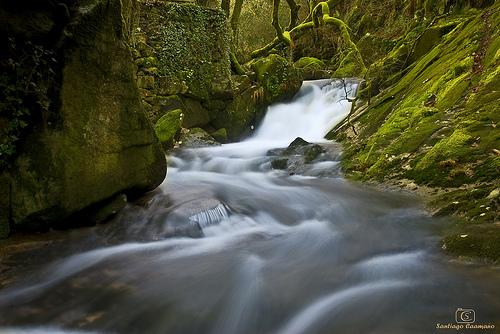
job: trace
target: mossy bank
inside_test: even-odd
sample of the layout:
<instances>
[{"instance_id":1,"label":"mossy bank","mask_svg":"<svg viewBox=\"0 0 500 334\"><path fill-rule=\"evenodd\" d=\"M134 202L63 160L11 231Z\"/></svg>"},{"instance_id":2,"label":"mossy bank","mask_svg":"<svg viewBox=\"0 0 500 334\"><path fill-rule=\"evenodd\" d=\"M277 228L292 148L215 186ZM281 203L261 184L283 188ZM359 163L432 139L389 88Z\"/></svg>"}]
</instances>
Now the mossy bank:
<instances>
[{"instance_id":1,"label":"mossy bank","mask_svg":"<svg viewBox=\"0 0 500 334\"><path fill-rule=\"evenodd\" d=\"M500 160L498 124L500 112L500 35L500 5L484 3L478 6L451 7L446 10L432 7L424 8L429 14L427 19L412 18L403 34L393 38L382 34L374 23L372 27L373 38L386 40L371 51L370 46L360 47L362 54L373 57L383 47L387 52L380 52L378 59L372 59L366 78L369 86L360 93L363 100L349 120L330 133L330 137L342 141L346 147L343 166L349 176L358 180L396 183L414 188L424 186L433 188L428 204L436 214L452 214L461 218L460 222L446 233L442 247L455 255L480 256L499 261L498 237L500 233L499 216L499 177ZM365 37L358 40L358 45L366 43L371 34L364 27Z\"/></svg>"}]
</instances>

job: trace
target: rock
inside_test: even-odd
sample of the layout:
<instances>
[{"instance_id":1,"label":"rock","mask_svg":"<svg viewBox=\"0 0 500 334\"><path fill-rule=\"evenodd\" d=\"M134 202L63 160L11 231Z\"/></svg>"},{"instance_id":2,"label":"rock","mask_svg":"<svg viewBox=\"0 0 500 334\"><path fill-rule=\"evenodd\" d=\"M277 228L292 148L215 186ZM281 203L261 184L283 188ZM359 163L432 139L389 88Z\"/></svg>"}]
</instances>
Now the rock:
<instances>
[{"instance_id":1,"label":"rock","mask_svg":"<svg viewBox=\"0 0 500 334\"><path fill-rule=\"evenodd\" d=\"M127 196L124 194L119 194L104 204L94 213L88 218L97 224L105 222L110 219L114 216L126 206L127 202Z\"/></svg>"},{"instance_id":2,"label":"rock","mask_svg":"<svg viewBox=\"0 0 500 334\"><path fill-rule=\"evenodd\" d=\"M152 76L148 76L140 75L142 76L138 76L137 81L138 87L142 89L151 89L154 87L155 83L155 78Z\"/></svg>"},{"instance_id":3,"label":"rock","mask_svg":"<svg viewBox=\"0 0 500 334\"><path fill-rule=\"evenodd\" d=\"M257 60L252 66L256 74L258 83L263 87L264 102L270 104L290 99L298 92L302 83L299 72L284 58L276 54L272 54L264 58Z\"/></svg>"},{"instance_id":4,"label":"rock","mask_svg":"<svg viewBox=\"0 0 500 334\"><path fill-rule=\"evenodd\" d=\"M296 148L306 146L311 144L300 137L298 137L288 146L287 150L287 154L289 152L293 152Z\"/></svg>"},{"instance_id":5,"label":"rock","mask_svg":"<svg viewBox=\"0 0 500 334\"><path fill-rule=\"evenodd\" d=\"M326 69L326 64L322 60L312 57L303 57L294 63L294 67L298 69L303 79L308 80L312 80L326 78L330 77L329 73Z\"/></svg>"},{"instance_id":6,"label":"rock","mask_svg":"<svg viewBox=\"0 0 500 334\"><path fill-rule=\"evenodd\" d=\"M259 94L261 91L256 87L252 87L249 89L245 90L242 94L235 96L234 100L230 103L226 109L216 114L211 123L217 128L224 128L227 130L228 138L232 140L240 139L250 133L252 124L254 127L264 115L265 107L259 100Z\"/></svg>"},{"instance_id":7,"label":"rock","mask_svg":"<svg viewBox=\"0 0 500 334\"><path fill-rule=\"evenodd\" d=\"M183 98L182 100L185 107L184 111L185 113L183 120L183 127L188 128L204 126L210 122L210 118L208 110L204 108L200 102L196 100L188 98Z\"/></svg>"},{"instance_id":8,"label":"rock","mask_svg":"<svg viewBox=\"0 0 500 334\"><path fill-rule=\"evenodd\" d=\"M296 174L296 173L301 174L305 173L309 169L308 165L315 160L322 154L327 151L321 146L317 144L310 143L299 137L298 137L285 149L272 149L267 152L267 156L273 157L271 160L271 165L273 169L286 169L288 172Z\"/></svg>"},{"instance_id":9,"label":"rock","mask_svg":"<svg viewBox=\"0 0 500 334\"><path fill-rule=\"evenodd\" d=\"M10 169L2 171L0 175L0 189L9 189L0 193L0 226L10 226L20 231L30 226L45 228L59 221L67 228L72 222L66 218L90 207L96 208L119 193L133 196L153 189L163 181L166 171L166 161L154 132L142 109L135 77L135 68L128 45L131 18L134 5L132 0L90 0L85 2L85 7L74 7L76 13L59 37L61 61L56 69L60 75L54 78L53 87L57 87L48 98L51 109L50 114L33 120L32 131L26 134ZM20 32L17 36L29 38L34 26L29 26L25 32ZM28 10L15 13L17 21L23 21L23 15L32 13Z\"/></svg>"},{"instance_id":10,"label":"rock","mask_svg":"<svg viewBox=\"0 0 500 334\"><path fill-rule=\"evenodd\" d=\"M228 131L224 128L221 128L211 133L211 136L216 140L221 143L226 143L228 139L227 132Z\"/></svg>"},{"instance_id":11,"label":"rock","mask_svg":"<svg viewBox=\"0 0 500 334\"><path fill-rule=\"evenodd\" d=\"M181 147L186 148L195 148L211 146L216 146L221 145L217 141L204 130L200 128L192 128L190 129L186 129L182 131L180 139Z\"/></svg>"},{"instance_id":12,"label":"rock","mask_svg":"<svg viewBox=\"0 0 500 334\"><path fill-rule=\"evenodd\" d=\"M183 116L182 109L177 109L172 111L171 111L161 117L157 122L155 126L155 131L158 138L163 145L167 149L173 147L175 136L180 132Z\"/></svg>"},{"instance_id":13,"label":"rock","mask_svg":"<svg viewBox=\"0 0 500 334\"><path fill-rule=\"evenodd\" d=\"M172 95L174 96L162 97L158 97L156 102L159 106L161 115L159 115L158 119L152 120L154 124L159 118L160 117L169 112L178 109L185 110L186 108L180 97L176 95Z\"/></svg>"},{"instance_id":14,"label":"rock","mask_svg":"<svg viewBox=\"0 0 500 334\"><path fill-rule=\"evenodd\" d=\"M287 168L288 163L288 159L286 158L279 158L271 161L271 165L273 169L278 169L283 170Z\"/></svg>"},{"instance_id":15,"label":"rock","mask_svg":"<svg viewBox=\"0 0 500 334\"><path fill-rule=\"evenodd\" d=\"M170 95L184 94L188 92L188 87L185 81L180 78L176 77L172 75L161 75L156 79L157 84L153 87L155 92L159 95L167 96ZM158 71L162 71L161 64Z\"/></svg>"},{"instance_id":16,"label":"rock","mask_svg":"<svg viewBox=\"0 0 500 334\"><path fill-rule=\"evenodd\" d=\"M232 80L234 88L234 92L236 95L239 94L248 89L252 86L252 82L250 78L246 75L232 75Z\"/></svg>"}]
</instances>

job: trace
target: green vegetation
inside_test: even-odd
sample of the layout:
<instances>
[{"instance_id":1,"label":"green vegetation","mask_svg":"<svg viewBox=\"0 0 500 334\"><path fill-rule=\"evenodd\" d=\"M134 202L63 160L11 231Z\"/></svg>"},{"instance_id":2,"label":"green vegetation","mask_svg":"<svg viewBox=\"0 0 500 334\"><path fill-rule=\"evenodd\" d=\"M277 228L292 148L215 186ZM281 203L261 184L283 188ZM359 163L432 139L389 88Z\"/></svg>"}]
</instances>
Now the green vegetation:
<instances>
[{"instance_id":1,"label":"green vegetation","mask_svg":"<svg viewBox=\"0 0 500 334\"><path fill-rule=\"evenodd\" d=\"M177 109L167 113L160 118L155 125L155 132L161 143L167 148L173 147L175 136L180 132L183 116L182 109Z\"/></svg>"},{"instance_id":2,"label":"green vegetation","mask_svg":"<svg viewBox=\"0 0 500 334\"><path fill-rule=\"evenodd\" d=\"M366 104L360 113L351 117L351 126L342 125L330 135L343 141L346 147L343 165L348 174L357 179L389 182L404 179L423 186L440 187L439 196L431 196L429 205L442 213L454 214L463 217L465 222L458 225L444 240L444 247L453 254L474 255L498 260L499 248L491 246L498 242L498 199L487 199L491 191L498 188L500 157L498 150L499 136L496 129L499 119L500 60L498 55L500 12L498 3L482 9L455 6L443 12L443 2L436 2L435 7L426 1L425 10L428 19L406 25L406 31L396 39L391 50L385 53L380 50L391 48L389 42L373 44L380 58L372 58L367 73L370 85L360 93ZM370 44L362 37L360 51L363 56L370 53ZM371 28L378 37L387 32L378 32L376 25Z\"/></svg>"}]
</instances>

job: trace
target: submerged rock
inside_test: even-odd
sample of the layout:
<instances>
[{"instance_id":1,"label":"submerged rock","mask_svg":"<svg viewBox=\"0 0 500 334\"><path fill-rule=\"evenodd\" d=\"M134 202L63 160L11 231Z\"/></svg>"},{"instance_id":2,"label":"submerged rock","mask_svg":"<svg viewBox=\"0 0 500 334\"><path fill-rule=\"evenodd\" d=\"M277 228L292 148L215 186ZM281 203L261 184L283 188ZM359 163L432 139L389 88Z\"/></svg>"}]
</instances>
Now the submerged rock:
<instances>
[{"instance_id":1,"label":"submerged rock","mask_svg":"<svg viewBox=\"0 0 500 334\"><path fill-rule=\"evenodd\" d=\"M275 149L267 151L267 156L271 156L271 167L274 169L286 170L291 173L303 174L309 169L308 165L318 159L322 154L326 153L326 149L320 145L308 142L298 136L286 149ZM332 157L325 156L326 161L332 158Z\"/></svg>"}]
</instances>

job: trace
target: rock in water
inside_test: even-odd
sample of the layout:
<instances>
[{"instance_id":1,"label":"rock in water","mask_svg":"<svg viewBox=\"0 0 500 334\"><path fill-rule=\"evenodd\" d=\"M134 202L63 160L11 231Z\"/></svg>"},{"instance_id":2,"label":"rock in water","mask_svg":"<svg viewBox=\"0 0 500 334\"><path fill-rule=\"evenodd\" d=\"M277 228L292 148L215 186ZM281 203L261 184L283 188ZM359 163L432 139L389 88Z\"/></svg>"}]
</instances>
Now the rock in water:
<instances>
[{"instance_id":1,"label":"rock in water","mask_svg":"<svg viewBox=\"0 0 500 334\"><path fill-rule=\"evenodd\" d=\"M204 130L200 128L193 128L189 129L185 129L181 132L180 143L183 148L195 148L212 146L216 146L221 145L217 141Z\"/></svg>"},{"instance_id":2,"label":"rock in water","mask_svg":"<svg viewBox=\"0 0 500 334\"><path fill-rule=\"evenodd\" d=\"M127 44L131 29L130 24L135 4L132 0L94 0L85 2L85 6L74 8L75 13L58 38L58 51L62 56L55 69L59 74L54 80L55 91L50 97L50 121L43 118L36 122L17 148L17 154L9 169L0 173L0 226L22 229L29 225L34 227L48 226L88 207L122 193L132 195L153 189L164 179L166 171L166 161L152 128L142 109L134 76L134 67ZM16 34L27 38L39 34L43 35L46 31L35 31L38 27L28 25ZM26 15L31 15L30 7L8 15L13 22L21 22ZM3 30L14 25L5 24Z\"/></svg>"}]
</instances>

